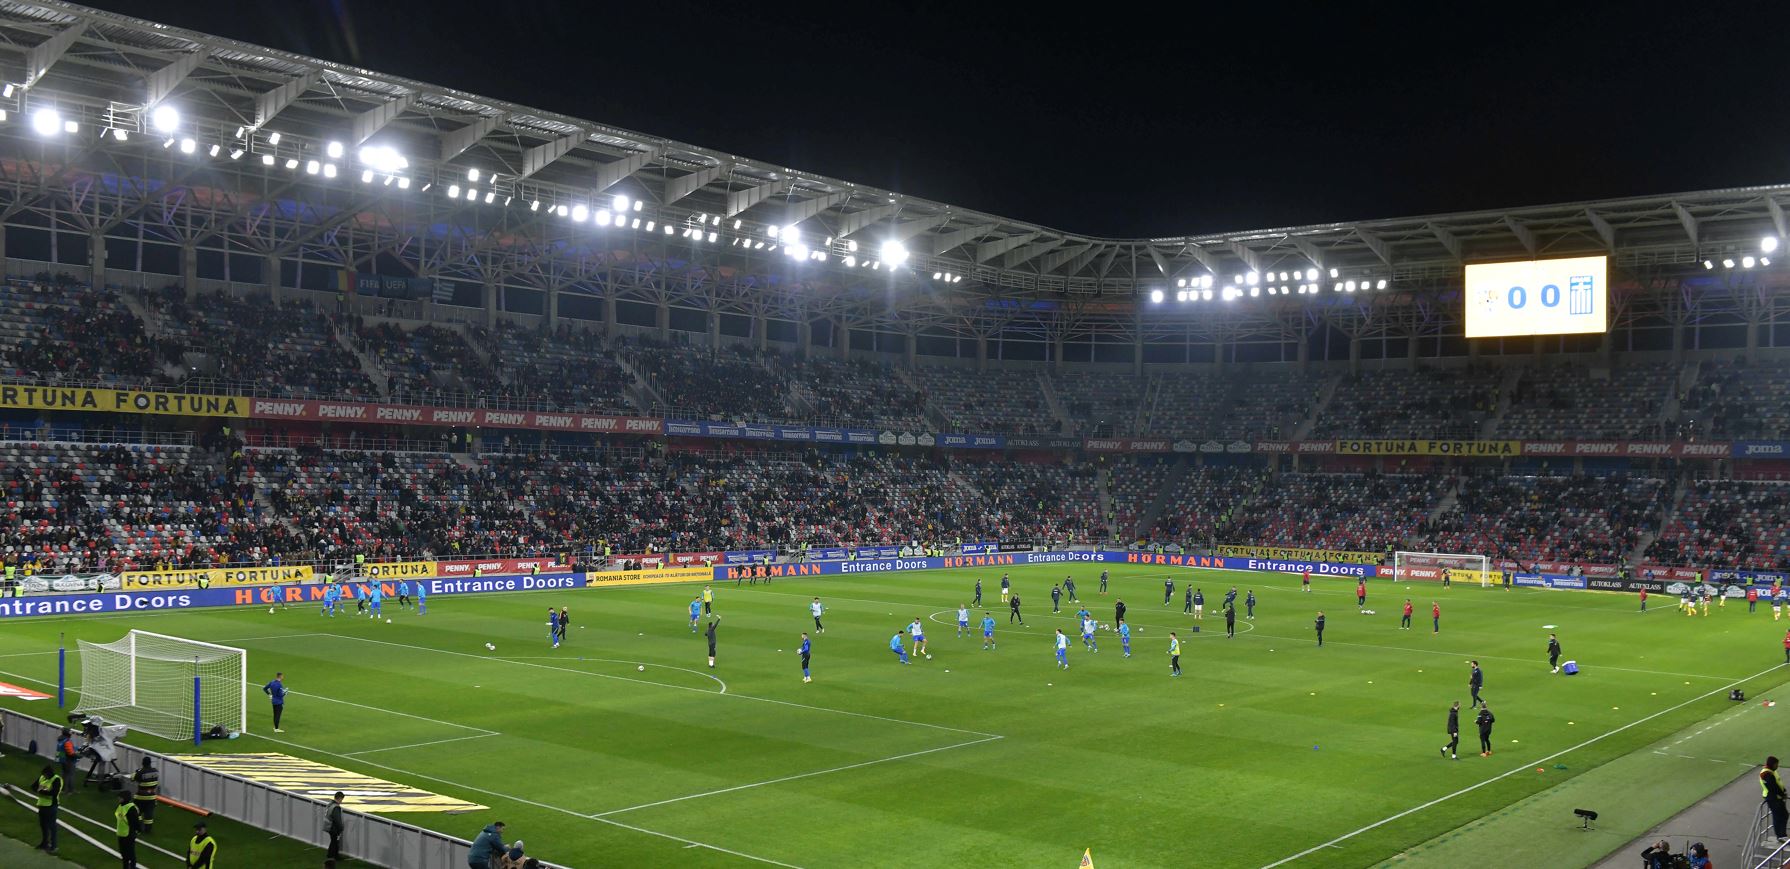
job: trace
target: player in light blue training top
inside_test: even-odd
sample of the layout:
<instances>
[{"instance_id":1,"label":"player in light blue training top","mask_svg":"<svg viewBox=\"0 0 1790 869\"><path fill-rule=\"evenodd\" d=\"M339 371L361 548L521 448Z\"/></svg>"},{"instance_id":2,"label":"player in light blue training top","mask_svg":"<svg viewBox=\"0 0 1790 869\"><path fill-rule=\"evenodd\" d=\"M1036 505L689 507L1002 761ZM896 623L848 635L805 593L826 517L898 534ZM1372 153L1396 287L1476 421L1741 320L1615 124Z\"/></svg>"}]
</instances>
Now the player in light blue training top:
<instances>
[{"instance_id":1,"label":"player in light blue training top","mask_svg":"<svg viewBox=\"0 0 1790 869\"><path fill-rule=\"evenodd\" d=\"M403 609L408 609L410 602L410 583L406 580L400 580L397 586L397 593L399 600L400 607Z\"/></svg>"},{"instance_id":2,"label":"player in light blue training top","mask_svg":"<svg viewBox=\"0 0 1790 869\"><path fill-rule=\"evenodd\" d=\"M1121 622L1118 627L1118 632L1121 638L1124 657L1131 657L1130 644L1130 627L1128 623Z\"/></svg>"},{"instance_id":3,"label":"player in light blue training top","mask_svg":"<svg viewBox=\"0 0 1790 869\"><path fill-rule=\"evenodd\" d=\"M426 581L419 580L416 585L417 595L417 615L426 614L426 604L428 585Z\"/></svg>"},{"instance_id":4,"label":"player in light blue training top","mask_svg":"<svg viewBox=\"0 0 1790 869\"><path fill-rule=\"evenodd\" d=\"M690 630L693 633L697 632L697 624L700 619L702 604L701 598L698 596L691 601L688 607Z\"/></svg>"},{"instance_id":5,"label":"player in light blue training top","mask_svg":"<svg viewBox=\"0 0 1790 869\"><path fill-rule=\"evenodd\" d=\"M1086 648L1093 652L1098 652L1097 644L1095 640L1095 634L1097 627L1096 621L1090 616L1083 618L1082 625L1082 639Z\"/></svg>"},{"instance_id":6,"label":"player in light blue training top","mask_svg":"<svg viewBox=\"0 0 1790 869\"><path fill-rule=\"evenodd\" d=\"M369 600L371 612L371 617L376 620L381 617L381 608L384 593L382 587L375 583L371 588L369 595Z\"/></svg>"},{"instance_id":7,"label":"player in light blue training top","mask_svg":"<svg viewBox=\"0 0 1790 869\"><path fill-rule=\"evenodd\" d=\"M1067 661L1067 657L1068 639L1061 629L1056 629L1055 642L1055 653L1060 669L1068 669L1069 665Z\"/></svg>"},{"instance_id":8,"label":"player in light blue training top","mask_svg":"<svg viewBox=\"0 0 1790 869\"><path fill-rule=\"evenodd\" d=\"M957 612L957 636L961 638L970 631L969 626L969 612L966 606L960 606Z\"/></svg>"},{"instance_id":9,"label":"player in light blue training top","mask_svg":"<svg viewBox=\"0 0 1790 869\"><path fill-rule=\"evenodd\" d=\"M903 644L903 638L906 631L897 631L893 636L890 642L890 649L898 658L901 664L909 664L908 656Z\"/></svg>"},{"instance_id":10,"label":"player in light blue training top","mask_svg":"<svg viewBox=\"0 0 1790 869\"><path fill-rule=\"evenodd\" d=\"M339 588L333 584L326 587L323 598L323 606L320 614L325 614L333 618L336 613L336 609L340 594Z\"/></svg>"},{"instance_id":11,"label":"player in light blue training top","mask_svg":"<svg viewBox=\"0 0 1790 869\"><path fill-rule=\"evenodd\" d=\"M983 650L995 649L994 630L995 632L995 620L992 619L991 615L985 612L982 622L982 627L984 643Z\"/></svg>"}]
</instances>

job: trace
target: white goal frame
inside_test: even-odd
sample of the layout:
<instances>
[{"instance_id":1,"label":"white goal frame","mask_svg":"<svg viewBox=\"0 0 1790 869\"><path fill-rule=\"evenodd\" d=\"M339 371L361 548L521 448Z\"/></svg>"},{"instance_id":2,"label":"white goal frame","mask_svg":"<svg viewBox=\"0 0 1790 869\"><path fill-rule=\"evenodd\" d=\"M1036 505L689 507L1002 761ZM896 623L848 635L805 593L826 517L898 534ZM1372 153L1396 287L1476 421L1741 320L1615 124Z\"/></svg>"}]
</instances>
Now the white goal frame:
<instances>
[{"instance_id":1,"label":"white goal frame","mask_svg":"<svg viewBox=\"0 0 1790 869\"><path fill-rule=\"evenodd\" d=\"M1394 554L1393 577L1400 580L1407 580L1406 568L1418 567L1477 571L1482 587L1490 587L1496 584L1497 575L1493 570L1488 556L1481 554L1446 553L1397 550ZM1441 575L1436 579L1441 582Z\"/></svg>"},{"instance_id":2,"label":"white goal frame","mask_svg":"<svg viewBox=\"0 0 1790 869\"><path fill-rule=\"evenodd\" d=\"M105 645L81 641L82 665L82 695L75 712L89 711L165 738L184 739L186 734L169 736L144 725L142 715L119 714L119 710L140 710L181 722L181 729L191 724L192 686L182 683L188 706L176 711L153 709L140 703L139 661L150 654L147 642L140 645L139 640L150 640L159 649L153 660L166 664L186 663L193 668L191 677L201 677L199 656L210 658L208 676L214 681L221 679L235 694L235 721L211 721L234 729L239 734L248 733L248 694L247 653L244 649L168 635L132 629L120 640ZM123 685L100 686L97 682L100 656L121 656L125 663ZM201 653L188 658L172 656L169 646L185 646ZM235 666L228 664L233 656ZM198 700L204 705L205 696Z\"/></svg>"}]
</instances>

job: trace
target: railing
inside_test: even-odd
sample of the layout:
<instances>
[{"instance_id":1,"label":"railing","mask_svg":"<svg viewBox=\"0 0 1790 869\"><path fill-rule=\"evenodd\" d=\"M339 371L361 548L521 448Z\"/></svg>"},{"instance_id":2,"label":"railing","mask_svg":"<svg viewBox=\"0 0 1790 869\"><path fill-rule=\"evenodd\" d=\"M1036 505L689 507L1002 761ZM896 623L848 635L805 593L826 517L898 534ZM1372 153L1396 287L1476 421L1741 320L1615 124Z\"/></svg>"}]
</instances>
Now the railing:
<instances>
[{"instance_id":1,"label":"railing","mask_svg":"<svg viewBox=\"0 0 1790 869\"><path fill-rule=\"evenodd\" d=\"M119 743L117 764L120 769L135 770L146 756L159 771L161 794L244 824L314 846L328 845L322 822L330 803L304 797L252 780L191 765L167 756ZM344 810L343 854L375 865L400 869L455 869L466 866L471 841L381 817ZM34 742L40 746L54 745L61 726L2 708L4 743L20 751Z\"/></svg>"},{"instance_id":2,"label":"railing","mask_svg":"<svg viewBox=\"0 0 1790 869\"><path fill-rule=\"evenodd\" d=\"M51 444L59 443L91 445L156 445L189 446L193 443L192 432L112 428L82 428L76 429L39 426L17 426L8 424L0 426L0 442Z\"/></svg>"}]
</instances>

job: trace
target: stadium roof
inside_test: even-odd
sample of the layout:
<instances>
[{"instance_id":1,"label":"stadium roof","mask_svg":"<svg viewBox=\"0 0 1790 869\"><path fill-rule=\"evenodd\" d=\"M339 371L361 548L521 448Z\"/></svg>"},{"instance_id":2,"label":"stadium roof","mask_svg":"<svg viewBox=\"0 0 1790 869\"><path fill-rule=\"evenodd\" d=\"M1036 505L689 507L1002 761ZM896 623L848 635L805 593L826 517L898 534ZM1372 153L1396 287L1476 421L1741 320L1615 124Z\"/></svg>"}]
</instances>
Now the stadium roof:
<instances>
[{"instance_id":1,"label":"stadium roof","mask_svg":"<svg viewBox=\"0 0 1790 869\"><path fill-rule=\"evenodd\" d=\"M8 97L0 105L24 116L46 103L92 127L149 133L151 109L166 104L181 112L181 134L197 144L309 162L338 141L346 150L344 173L359 175L352 153L361 145L382 145L402 155L417 189L465 185L514 209L541 208L540 221L596 214L621 194L665 227L707 226L719 244L772 242L770 229L797 226L804 252L867 261L889 241L905 244L914 273L967 276L966 291L981 288L1009 297L1125 296L1211 275L1219 286L1249 272L1322 270L1326 291L1331 277L1389 278L1396 286L1435 286L1456 281L1463 262L1608 252L1617 266L1691 268L1705 259L1756 249L1762 234L1790 237L1784 211L1790 186L1756 187L1487 211L1151 239L1118 239L1079 235L618 128L593 121L70 4L0 1L0 39ZM1092 154L1065 176L1112 177L1104 155ZM1154 166L1126 183L1149 183L1148 172L1192 171Z\"/></svg>"}]
</instances>

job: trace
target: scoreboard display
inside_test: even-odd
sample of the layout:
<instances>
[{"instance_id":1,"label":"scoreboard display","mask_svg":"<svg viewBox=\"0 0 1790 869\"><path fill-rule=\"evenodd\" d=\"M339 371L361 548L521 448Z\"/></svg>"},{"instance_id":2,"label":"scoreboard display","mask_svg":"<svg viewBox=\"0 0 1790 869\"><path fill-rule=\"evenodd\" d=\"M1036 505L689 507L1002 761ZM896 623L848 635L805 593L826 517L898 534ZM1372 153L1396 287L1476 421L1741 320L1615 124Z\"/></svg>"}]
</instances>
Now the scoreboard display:
<instances>
[{"instance_id":1,"label":"scoreboard display","mask_svg":"<svg viewBox=\"0 0 1790 869\"><path fill-rule=\"evenodd\" d=\"M1608 330L1607 256L1581 257L1494 263L1468 264L1465 270L1465 338L1518 336L1601 333Z\"/></svg>"}]
</instances>

